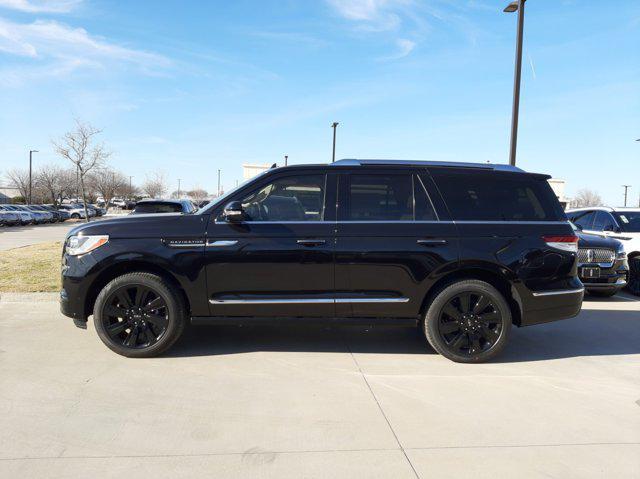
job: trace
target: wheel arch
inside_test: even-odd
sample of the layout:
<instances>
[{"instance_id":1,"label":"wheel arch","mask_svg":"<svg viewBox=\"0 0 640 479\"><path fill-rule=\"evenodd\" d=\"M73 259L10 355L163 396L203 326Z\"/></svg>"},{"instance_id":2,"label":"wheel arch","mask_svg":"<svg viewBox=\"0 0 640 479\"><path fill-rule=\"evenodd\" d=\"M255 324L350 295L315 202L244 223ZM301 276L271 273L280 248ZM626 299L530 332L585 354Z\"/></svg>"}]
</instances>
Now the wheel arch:
<instances>
[{"instance_id":1,"label":"wheel arch","mask_svg":"<svg viewBox=\"0 0 640 479\"><path fill-rule=\"evenodd\" d=\"M426 313L428 308L437 294L448 285L463 280L474 279L484 281L493 286L501 292L509 305L512 316L512 323L517 326L521 326L522 316L522 302L519 294L516 288L512 286L512 282L515 278L514 274L496 264L482 262L466 264L438 279L428 290L423 299L420 310L420 317L423 318Z\"/></svg>"},{"instance_id":2,"label":"wheel arch","mask_svg":"<svg viewBox=\"0 0 640 479\"><path fill-rule=\"evenodd\" d=\"M170 272L156 264L141 260L129 260L112 264L106 268L94 279L89 288L85 297L84 308L86 317L90 316L93 312L95 302L100 292L109 282L118 277L128 273L139 272L143 272L155 274L161 277L175 288L182 297L188 314L191 312L191 303L185 290L175 276Z\"/></svg>"}]
</instances>

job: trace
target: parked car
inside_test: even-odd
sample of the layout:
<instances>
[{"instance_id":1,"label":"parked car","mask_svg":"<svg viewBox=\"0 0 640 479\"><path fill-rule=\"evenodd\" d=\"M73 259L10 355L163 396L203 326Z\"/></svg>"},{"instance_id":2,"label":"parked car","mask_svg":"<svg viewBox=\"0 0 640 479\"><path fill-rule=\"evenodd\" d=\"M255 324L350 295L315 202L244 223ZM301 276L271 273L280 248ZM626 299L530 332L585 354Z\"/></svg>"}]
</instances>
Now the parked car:
<instances>
[{"instance_id":1,"label":"parked car","mask_svg":"<svg viewBox=\"0 0 640 479\"><path fill-rule=\"evenodd\" d=\"M81 205L73 204L63 204L59 206L59 210L65 211L69 214L71 219L86 219L86 214L84 209Z\"/></svg>"},{"instance_id":2,"label":"parked car","mask_svg":"<svg viewBox=\"0 0 640 479\"><path fill-rule=\"evenodd\" d=\"M2 208L8 211L12 211L18 214L20 218L21 225L27 225L36 223L35 214L27 210L20 208L19 205L2 205Z\"/></svg>"},{"instance_id":3,"label":"parked car","mask_svg":"<svg viewBox=\"0 0 640 479\"><path fill-rule=\"evenodd\" d=\"M96 214L97 217L101 217L105 215L107 211L106 209L97 205L91 204L92 205L87 205L94 210L95 210Z\"/></svg>"},{"instance_id":4,"label":"parked car","mask_svg":"<svg viewBox=\"0 0 640 479\"><path fill-rule=\"evenodd\" d=\"M370 160L343 160L327 165L299 165L270 169L191 215L133 215L78 226L69 233L63 247L61 311L83 329L90 314L102 342L116 353L131 357L153 357L169 349L181 335L187 321L197 325L273 320L277 323L326 320L336 324L387 324L422 327L430 346L450 360L474 363L492 359L506 346L512 325L528 326L575 316L580 311L584 288L577 275L578 240L547 180L547 175L529 173L507 165Z\"/></svg>"},{"instance_id":5,"label":"parked car","mask_svg":"<svg viewBox=\"0 0 640 479\"><path fill-rule=\"evenodd\" d=\"M21 222L20 215L19 217L18 213L0 208L0 226L12 226L19 225Z\"/></svg>"},{"instance_id":6,"label":"parked car","mask_svg":"<svg viewBox=\"0 0 640 479\"><path fill-rule=\"evenodd\" d=\"M43 219L42 223L52 223L56 221L54 217L53 213L45 209L39 205L24 205L28 210L33 212L37 215L42 215Z\"/></svg>"},{"instance_id":7,"label":"parked car","mask_svg":"<svg viewBox=\"0 0 640 479\"><path fill-rule=\"evenodd\" d=\"M585 208L570 209L566 212L569 219L586 233L595 233L619 240L623 243L629 263L640 264L640 208L589 207ZM632 267L630 274L630 283L640 284L640 280L637 276L637 270ZM640 294L640 289L636 287L636 294Z\"/></svg>"},{"instance_id":8,"label":"parked car","mask_svg":"<svg viewBox=\"0 0 640 479\"><path fill-rule=\"evenodd\" d=\"M578 274L588 293L597 296L612 296L627 285L629 273L629 266L623 244L617 240L601 235L586 233L577 226L572 225L579 239L578 246Z\"/></svg>"},{"instance_id":9,"label":"parked car","mask_svg":"<svg viewBox=\"0 0 640 479\"><path fill-rule=\"evenodd\" d=\"M189 214L194 213L197 209L190 200L175 200L153 199L143 200L137 202L131 214L133 215L155 213L178 213Z\"/></svg>"},{"instance_id":10,"label":"parked car","mask_svg":"<svg viewBox=\"0 0 640 479\"><path fill-rule=\"evenodd\" d=\"M61 209L57 206L50 204L45 204L47 205L42 205L43 207L54 214L59 222L63 222L70 218L68 211Z\"/></svg>"},{"instance_id":11,"label":"parked car","mask_svg":"<svg viewBox=\"0 0 640 479\"><path fill-rule=\"evenodd\" d=\"M29 205L15 205L15 207L23 211L28 212L32 215L34 224L41 224L50 222L52 216L47 214L43 211L35 210L29 207Z\"/></svg>"}]
</instances>

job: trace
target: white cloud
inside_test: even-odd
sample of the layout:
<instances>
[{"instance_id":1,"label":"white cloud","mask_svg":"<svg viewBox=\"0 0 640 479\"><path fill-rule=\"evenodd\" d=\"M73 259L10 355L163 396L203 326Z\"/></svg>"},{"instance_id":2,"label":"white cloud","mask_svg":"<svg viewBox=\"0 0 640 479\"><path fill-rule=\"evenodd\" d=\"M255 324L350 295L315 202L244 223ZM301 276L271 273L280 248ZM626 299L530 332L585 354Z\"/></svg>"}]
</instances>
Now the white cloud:
<instances>
[{"instance_id":1,"label":"white cloud","mask_svg":"<svg viewBox=\"0 0 640 479\"><path fill-rule=\"evenodd\" d=\"M170 66L170 61L164 56L115 44L103 38L90 35L84 28L76 28L54 21L38 21L28 24L16 23L0 19L0 53L3 53L32 60L36 65L41 67L45 75L58 75L82 68L104 68L114 66L132 66L150 72ZM2 72L4 77L15 75L20 76L20 72L25 73L24 68L20 70Z\"/></svg>"},{"instance_id":2,"label":"white cloud","mask_svg":"<svg viewBox=\"0 0 640 479\"><path fill-rule=\"evenodd\" d=\"M32 13L67 13L77 8L81 4L83 0L0 0L0 7L4 8L17 10Z\"/></svg>"},{"instance_id":3,"label":"white cloud","mask_svg":"<svg viewBox=\"0 0 640 479\"><path fill-rule=\"evenodd\" d=\"M393 30L399 27L401 23L401 18L397 10L409 4L411 0L327 0L328 4L341 16L352 21L358 22L360 28L375 31L380 31Z\"/></svg>"},{"instance_id":4,"label":"white cloud","mask_svg":"<svg viewBox=\"0 0 640 479\"><path fill-rule=\"evenodd\" d=\"M393 54L385 57L381 57L379 60L385 61L392 60L396 60L408 56L414 49L417 43L408 39L397 39L396 42L397 51Z\"/></svg>"}]
</instances>

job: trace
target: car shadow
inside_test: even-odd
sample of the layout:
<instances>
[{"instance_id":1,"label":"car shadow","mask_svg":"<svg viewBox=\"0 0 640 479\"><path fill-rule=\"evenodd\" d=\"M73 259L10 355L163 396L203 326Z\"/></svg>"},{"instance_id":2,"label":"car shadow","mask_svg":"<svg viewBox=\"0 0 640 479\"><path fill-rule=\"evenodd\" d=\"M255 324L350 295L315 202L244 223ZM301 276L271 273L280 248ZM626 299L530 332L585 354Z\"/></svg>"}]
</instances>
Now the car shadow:
<instances>
[{"instance_id":1,"label":"car shadow","mask_svg":"<svg viewBox=\"0 0 640 479\"><path fill-rule=\"evenodd\" d=\"M379 326L366 327L358 326L283 325L264 325L234 326L204 326L190 327L166 356L171 357L185 357L235 354L260 351L320 352L343 352L385 354L435 354L418 328ZM494 362L502 363L536 361L587 356L640 354L640 311L618 311L584 310L576 318L524 328L514 328L507 348Z\"/></svg>"}]
</instances>

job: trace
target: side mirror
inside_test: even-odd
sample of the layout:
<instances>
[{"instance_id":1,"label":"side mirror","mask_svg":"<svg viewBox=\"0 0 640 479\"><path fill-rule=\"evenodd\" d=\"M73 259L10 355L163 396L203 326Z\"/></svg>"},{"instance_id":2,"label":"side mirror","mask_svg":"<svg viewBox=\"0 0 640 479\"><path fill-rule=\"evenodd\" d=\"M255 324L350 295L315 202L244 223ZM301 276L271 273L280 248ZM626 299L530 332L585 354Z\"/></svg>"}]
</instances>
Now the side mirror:
<instances>
[{"instance_id":1,"label":"side mirror","mask_svg":"<svg viewBox=\"0 0 640 479\"><path fill-rule=\"evenodd\" d=\"M604 227L604 231L611 232L619 232L620 230L620 228L614 225L609 224Z\"/></svg>"},{"instance_id":2,"label":"side mirror","mask_svg":"<svg viewBox=\"0 0 640 479\"><path fill-rule=\"evenodd\" d=\"M582 231L583 230L583 226L579 224L574 223L575 226L578 230Z\"/></svg>"},{"instance_id":3,"label":"side mirror","mask_svg":"<svg viewBox=\"0 0 640 479\"><path fill-rule=\"evenodd\" d=\"M223 215L226 221L238 223L243 221L245 216L243 208L241 202L237 201L233 201L226 205L223 211Z\"/></svg>"}]
</instances>

